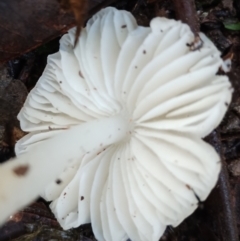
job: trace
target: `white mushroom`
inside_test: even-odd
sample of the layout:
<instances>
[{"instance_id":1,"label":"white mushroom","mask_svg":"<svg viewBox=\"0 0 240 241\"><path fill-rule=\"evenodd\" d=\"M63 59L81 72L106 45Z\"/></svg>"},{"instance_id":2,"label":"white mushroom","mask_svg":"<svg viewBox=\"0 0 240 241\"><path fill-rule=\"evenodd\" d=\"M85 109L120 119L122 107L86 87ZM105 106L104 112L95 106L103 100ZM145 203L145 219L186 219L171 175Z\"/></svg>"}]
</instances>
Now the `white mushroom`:
<instances>
[{"instance_id":1,"label":"white mushroom","mask_svg":"<svg viewBox=\"0 0 240 241\"><path fill-rule=\"evenodd\" d=\"M192 48L195 38L189 27L181 22L158 17L151 21L150 27L139 27L130 13L112 8L107 8L94 15L88 22L86 28L82 30L78 45L74 48L74 28L61 38L59 52L48 57L48 65L36 86L29 95L19 115L22 130L31 132L18 142L16 148L18 158L2 165L0 169L0 175L4 183L0 183L0 206L1 220L34 199L40 194L48 201L52 201L50 207L63 228L67 229L91 222L94 234L99 241L122 241L129 238L133 241L157 241L168 225L176 226L180 223L197 208L198 202L196 195L200 200L204 201L216 183L220 169L219 157L213 148L201 139L218 126L224 115L231 100L232 89L227 77L222 75L217 75L218 70L224 63L220 57L220 53L213 44L204 34L200 33L200 37L203 44L197 51Z\"/></svg>"}]
</instances>

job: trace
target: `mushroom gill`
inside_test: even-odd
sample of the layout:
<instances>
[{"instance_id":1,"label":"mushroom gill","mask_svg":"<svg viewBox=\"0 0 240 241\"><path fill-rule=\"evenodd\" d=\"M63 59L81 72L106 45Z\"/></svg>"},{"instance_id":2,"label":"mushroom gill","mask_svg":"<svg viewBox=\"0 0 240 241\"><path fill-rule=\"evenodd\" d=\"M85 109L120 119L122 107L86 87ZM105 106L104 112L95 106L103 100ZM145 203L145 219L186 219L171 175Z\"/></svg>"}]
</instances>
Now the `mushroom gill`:
<instances>
[{"instance_id":1,"label":"mushroom gill","mask_svg":"<svg viewBox=\"0 0 240 241\"><path fill-rule=\"evenodd\" d=\"M7 184L0 184L0 211L7 209L4 217L31 201L39 194L48 201L52 201L50 207L63 228L69 229L91 221L95 237L100 241L121 241L129 238L133 241L157 241L163 233L167 225L177 226L198 207L198 199L204 201L216 183L221 166L219 157L213 148L201 139L219 125L231 100L232 90L228 77L216 73L224 64L219 52L210 40L203 34L199 34L202 45L197 49L192 48L195 38L189 27L181 22L158 17L153 19L149 27L140 27L130 13L109 7L102 10L91 18L81 33L77 46L74 49L74 28L61 38L59 52L48 57L48 63L42 76L28 97L18 117L23 131L31 132L20 140L16 145L17 159L1 166L0 173L8 180ZM11 170L19 165L28 165L28 171L25 176L17 177ZM9 200L18 195L22 196L20 204Z\"/></svg>"}]
</instances>

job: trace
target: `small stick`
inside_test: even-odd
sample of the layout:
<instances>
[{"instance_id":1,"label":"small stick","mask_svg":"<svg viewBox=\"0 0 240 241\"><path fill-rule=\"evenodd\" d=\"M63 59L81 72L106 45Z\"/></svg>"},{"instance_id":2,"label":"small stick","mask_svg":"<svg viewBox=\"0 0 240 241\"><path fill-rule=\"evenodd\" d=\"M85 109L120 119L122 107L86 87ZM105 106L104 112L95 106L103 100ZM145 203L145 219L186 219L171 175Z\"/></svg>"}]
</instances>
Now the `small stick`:
<instances>
[{"instance_id":1,"label":"small stick","mask_svg":"<svg viewBox=\"0 0 240 241\"><path fill-rule=\"evenodd\" d=\"M182 21L184 23L188 24L195 35L197 36L199 31L199 24L196 9L195 5L194 0L172 0L177 19Z\"/></svg>"},{"instance_id":2,"label":"small stick","mask_svg":"<svg viewBox=\"0 0 240 241\"><path fill-rule=\"evenodd\" d=\"M210 142L215 148L221 157L222 161L222 170L220 173L219 180L216 187L206 201L205 205L211 212L220 232L219 236L221 236L223 241L224 240L239 241L238 234L236 213L234 211L232 199L228 173L227 168L227 164L226 164L224 156L222 152L222 145L220 139L220 135L217 129L216 131L212 132L208 138Z\"/></svg>"}]
</instances>

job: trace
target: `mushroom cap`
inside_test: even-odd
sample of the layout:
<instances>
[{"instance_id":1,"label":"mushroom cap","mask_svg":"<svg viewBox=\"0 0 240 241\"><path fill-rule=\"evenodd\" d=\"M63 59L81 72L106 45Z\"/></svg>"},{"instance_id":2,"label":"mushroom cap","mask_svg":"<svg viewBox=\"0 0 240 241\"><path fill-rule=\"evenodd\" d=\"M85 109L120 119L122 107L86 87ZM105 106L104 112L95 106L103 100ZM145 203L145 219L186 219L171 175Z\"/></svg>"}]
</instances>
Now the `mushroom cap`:
<instances>
[{"instance_id":1,"label":"mushroom cap","mask_svg":"<svg viewBox=\"0 0 240 241\"><path fill-rule=\"evenodd\" d=\"M60 51L48 57L48 63L36 86L31 92L18 116L23 130L30 133L20 140L15 147L17 155L28 152L44 141L66 131L70 127L97 119L116 116L127 119L129 129L123 140L111 145L100 144L95 150L81 157L69 155L71 162L59 177L58 181L50 183L42 193L42 197L51 202L50 207L63 228L67 229L91 222L94 234L99 241L121 241L129 238L133 241L157 241L164 231L167 225L177 226L198 207L198 199L205 200L216 183L220 169L220 160L215 150L201 139L219 125L231 100L232 88L227 76L217 74L220 67L224 65L219 52L210 40L203 34L199 34L201 46L197 49L193 48L196 39L188 26L178 21L157 17L152 20L149 27L138 26L133 16L128 12L109 7L102 10L92 17L82 31L77 45L74 49L75 29L71 29L60 41ZM66 153L71 143L70 138L66 142ZM85 135L78 138L84 139Z\"/></svg>"}]
</instances>

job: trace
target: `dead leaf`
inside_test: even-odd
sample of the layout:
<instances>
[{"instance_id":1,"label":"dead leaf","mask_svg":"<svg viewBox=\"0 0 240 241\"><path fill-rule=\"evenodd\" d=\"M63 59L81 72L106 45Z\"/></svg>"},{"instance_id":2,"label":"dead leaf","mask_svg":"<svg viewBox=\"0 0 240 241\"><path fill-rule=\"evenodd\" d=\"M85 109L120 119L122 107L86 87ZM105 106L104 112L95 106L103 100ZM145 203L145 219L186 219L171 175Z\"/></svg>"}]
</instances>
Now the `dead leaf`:
<instances>
[{"instance_id":1,"label":"dead leaf","mask_svg":"<svg viewBox=\"0 0 240 241\"><path fill-rule=\"evenodd\" d=\"M0 0L0 7L0 63L17 57L65 33L65 32L76 24L73 14L61 11L59 3L55 0L35 0L33 5L33 0L23 0L19 1L13 0ZM82 13L75 12L82 6L77 3L71 3L78 23L82 21L81 19ZM89 9L90 10L100 4L104 0L88 0ZM83 0L80 4L82 4L87 0Z\"/></svg>"}]
</instances>

